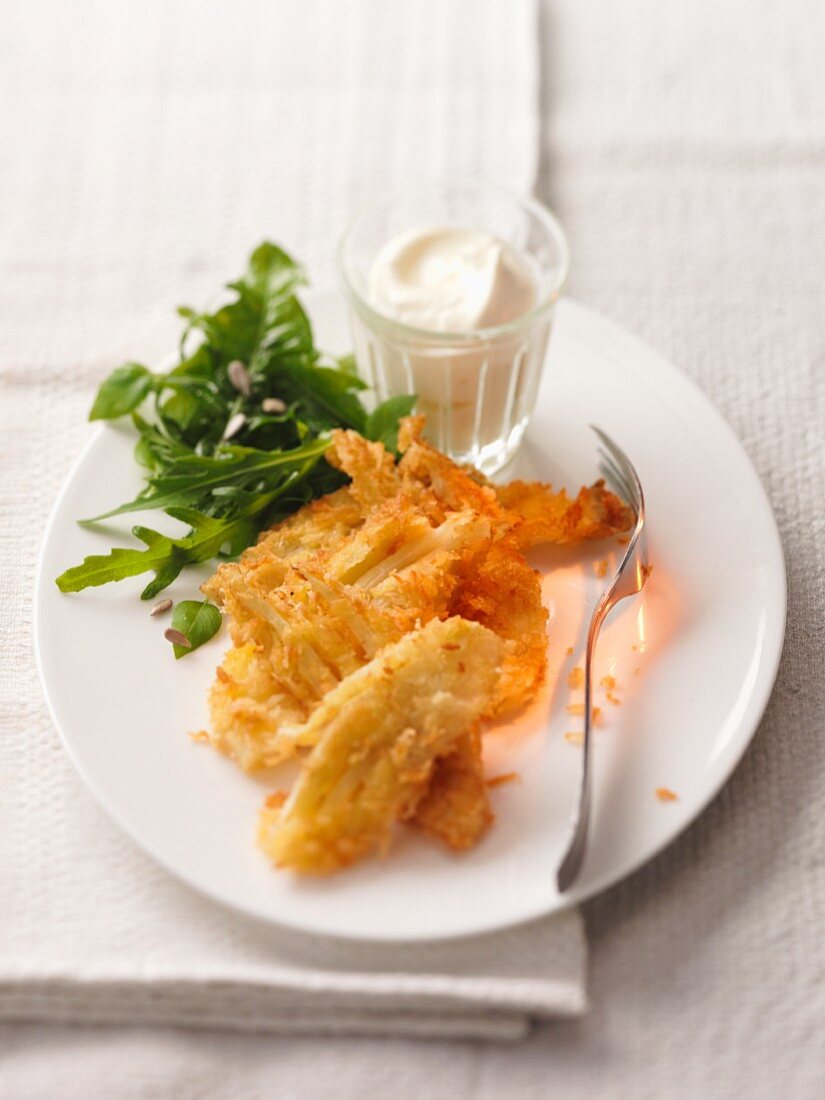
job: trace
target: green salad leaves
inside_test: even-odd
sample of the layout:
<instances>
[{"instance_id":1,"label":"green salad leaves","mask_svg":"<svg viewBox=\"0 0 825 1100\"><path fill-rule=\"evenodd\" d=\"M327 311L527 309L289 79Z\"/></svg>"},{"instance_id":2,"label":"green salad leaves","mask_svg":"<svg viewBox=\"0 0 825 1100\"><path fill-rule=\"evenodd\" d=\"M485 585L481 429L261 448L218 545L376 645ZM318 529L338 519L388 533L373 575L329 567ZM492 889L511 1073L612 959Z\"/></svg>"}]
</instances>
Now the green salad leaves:
<instances>
[{"instance_id":1,"label":"green salad leaves","mask_svg":"<svg viewBox=\"0 0 825 1100\"><path fill-rule=\"evenodd\" d=\"M172 619L172 630L180 632L189 642L188 646L173 644L174 655L176 660L189 654L211 639L220 629L222 618L220 611L207 600L201 601L190 601L179 602L175 607Z\"/></svg>"},{"instance_id":2,"label":"green salad leaves","mask_svg":"<svg viewBox=\"0 0 825 1100\"><path fill-rule=\"evenodd\" d=\"M352 359L333 359L316 349L310 322L294 292L306 281L301 268L280 248L266 241L251 254L245 275L228 286L235 298L212 314L185 308L177 310L185 322L176 367L162 374L133 361L117 368L102 384L90 412L91 420L110 420L130 415L138 434L134 457L144 470L145 486L135 499L82 522L91 524L116 515L157 508L189 528L182 535L165 534L147 526L135 526L132 533L146 548L117 548L105 555L93 555L56 578L61 592L73 592L148 572L155 574L140 595L148 600L169 585L187 565L239 554L262 530L310 500L342 485L346 478L322 460L332 428L352 428L395 449L399 419L413 410L414 396L394 396L369 413L360 397L365 385L355 373ZM197 622L211 622L208 611Z\"/></svg>"}]
</instances>

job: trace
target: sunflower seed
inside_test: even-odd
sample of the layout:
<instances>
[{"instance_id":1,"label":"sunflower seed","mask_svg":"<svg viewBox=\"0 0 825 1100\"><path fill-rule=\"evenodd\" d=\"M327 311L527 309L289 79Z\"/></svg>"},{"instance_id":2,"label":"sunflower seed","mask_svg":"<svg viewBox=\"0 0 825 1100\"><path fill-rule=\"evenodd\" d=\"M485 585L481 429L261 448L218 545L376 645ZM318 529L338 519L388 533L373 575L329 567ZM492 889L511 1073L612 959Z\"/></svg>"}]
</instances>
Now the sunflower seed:
<instances>
[{"instance_id":1,"label":"sunflower seed","mask_svg":"<svg viewBox=\"0 0 825 1100\"><path fill-rule=\"evenodd\" d=\"M249 395L251 391L251 377L244 363L239 360L235 360L229 363L227 370L229 380L236 389L245 396Z\"/></svg>"},{"instance_id":2,"label":"sunflower seed","mask_svg":"<svg viewBox=\"0 0 825 1100\"><path fill-rule=\"evenodd\" d=\"M169 628L164 631L164 636L166 640L175 645L185 648L192 648L192 644L186 636L180 631L173 628Z\"/></svg>"},{"instance_id":3,"label":"sunflower seed","mask_svg":"<svg viewBox=\"0 0 825 1100\"><path fill-rule=\"evenodd\" d=\"M264 413L271 414L279 414L285 412L287 407L285 402L281 399L276 397L266 397L262 403L262 409Z\"/></svg>"},{"instance_id":4,"label":"sunflower seed","mask_svg":"<svg viewBox=\"0 0 825 1100\"><path fill-rule=\"evenodd\" d=\"M233 415L226 424L223 434L223 439L228 440L237 434L244 426L247 418L244 414L239 412Z\"/></svg>"},{"instance_id":5,"label":"sunflower seed","mask_svg":"<svg viewBox=\"0 0 825 1100\"><path fill-rule=\"evenodd\" d=\"M173 605L173 600L170 598L165 598L160 600L154 604L150 611L150 616L154 618L159 616L165 613L171 609Z\"/></svg>"}]
</instances>

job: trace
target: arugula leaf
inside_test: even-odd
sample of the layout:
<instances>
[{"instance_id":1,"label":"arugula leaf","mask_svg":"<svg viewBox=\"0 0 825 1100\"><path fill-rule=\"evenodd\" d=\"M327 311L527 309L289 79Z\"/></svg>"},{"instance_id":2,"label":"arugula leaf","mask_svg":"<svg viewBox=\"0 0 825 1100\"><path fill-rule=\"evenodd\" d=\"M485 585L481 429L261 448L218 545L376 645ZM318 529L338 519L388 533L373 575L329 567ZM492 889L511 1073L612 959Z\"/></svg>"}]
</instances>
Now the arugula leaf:
<instances>
[{"instance_id":1,"label":"arugula leaf","mask_svg":"<svg viewBox=\"0 0 825 1100\"><path fill-rule=\"evenodd\" d=\"M380 441L389 451L396 453L398 445L398 423L400 419L409 415L412 411L417 401L417 395L400 395L389 398L375 408L367 418L364 426L363 433L369 440Z\"/></svg>"},{"instance_id":2,"label":"arugula leaf","mask_svg":"<svg viewBox=\"0 0 825 1100\"><path fill-rule=\"evenodd\" d=\"M336 361L337 369L347 374L358 377L356 358L352 353L341 357L338 357Z\"/></svg>"},{"instance_id":3,"label":"arugula leaf","mask_svg":"<svg viewBox=\"0 0 825 1100\"><path fill-rule=\"evenodd\" d=\"M62 593L76 592L152 571L156 576L141 593L141 599L151 599L175 580L184 566L208 561L224 552L230 556L236 555L253 541L259 528L256 519L272 504L273 494L266 494L248 503L245 509L229 520L211 517L191 508L168 508L166 514L191 526L189 534L175 539L143 526L134 526L131 533L147 546L145 550L116 548L106 555L87 556L81 564L67 570L57 578L56 583Z\"/></svg>"},{"instance_id":4,"label":"arugula leaf","mask_svg":"<svg viewBox=\"0 0 825 1100\"><path fill-rule=\"evenodd\" d=\"M338 425L362 431L366 421L366 413L355 391L363 390L366 386L359 377L334 369L291 360L281 362L270 370L270 376L278 380L281 399L296 404L298 414L320 424L333 422Z\"/></svg>"},{"instance_id":5,"label":"arugula leaf","mask_svg":"<svg viewBox=\"0 0 825 1100\"><path fill-rule=\"evenodd\" d=\"M161 470L176 459L191 454L191 449L164 430L163 424L151 424L137 413L132 413L132 422L140 434L135 450L134 455L137 462L153 473Z\"/></svg>"},{"instance_id":6,"label":"arugula leaf","mask_svg":"<svg viewBox=\"0 0 825 1100\"><path fill-rule=\"evenodd\" d=\"M222 618L220 611L207 600L202 601L183 601L175 605L171 622L172 628L181 632L190 641L190 646L186 647L174 644L173 649L176 660L186 656L210 640L220 629Z\"/></svg>"},{"instance_id":7,"label":"arugula leaf","mask_svg":"<svg viewBox=\"0 0 825 1100\"><path fill-rule=\"evenodd\" d=\"M182 306L178 311L189 323L183 339L194 329L202 332L211 348L228 361L239 358L253 372L260 358L275 351L311 351L313 347L311 325L292 291L307 281L302 270L279 246L266 242L253 251L245 276L227 286L237 294L237 299L211 314L199 313Z\"/></svg>"},{"instance_id":8,"label":"arugula leaf","mask_svg":"<svg viewBox=\"0 0 825 1100\"><path fill-rule=\"evenodd\" d=\"M101 386L89 414L89 421L104 419L115 419L136 409L155 387L155 375L144 366L135 362L130 362L114 370Z\"/></svg>"},{"instance_id":9,"label":"arugula leaf","mask_svg":"<svg viewBox=\"0 0 825 1100\"><path fill-rule=\"evenodd\" d=\"M289 293L298 285L307 281L302 268L279 246L271 242L264 242L252 252L247 265L246 282L263 297L274 297Z\"/></svg>"},{"instance_id":10,"label":"arugula leaf","mask_svg":"<svg viewBox=\"0 0 825 1100\"><path fill-rule=\"evenodd\" d=\"M182 437L186 438L193 428L207 427L200 422L209 415L202 402L194 394L183 392L176 392L164 401L160 409L164 421L173 421Z\"/></svg>"},{"instance_id":11,"label":"arugula leaf","mask_svg":"<svg viewBox=\"0 0 825 1100\"><path fill-rule=\"evenodd\" d=\"M105 513L79 522L87 524L122 514L143 510L190 504L195 500L214 504L214 493L232 488L248 491L262 488L261 483L275 473L282 484L272 488L273 495L277 495L281 487L285 488L298 469L304 475L329 447L329 438L319 438L312 442L288 451L260 451L249 448L225 446L213 458L189 454L169 460L161 473L149 477L147 487L137 498Z\"/></svg>"}]
</instances>

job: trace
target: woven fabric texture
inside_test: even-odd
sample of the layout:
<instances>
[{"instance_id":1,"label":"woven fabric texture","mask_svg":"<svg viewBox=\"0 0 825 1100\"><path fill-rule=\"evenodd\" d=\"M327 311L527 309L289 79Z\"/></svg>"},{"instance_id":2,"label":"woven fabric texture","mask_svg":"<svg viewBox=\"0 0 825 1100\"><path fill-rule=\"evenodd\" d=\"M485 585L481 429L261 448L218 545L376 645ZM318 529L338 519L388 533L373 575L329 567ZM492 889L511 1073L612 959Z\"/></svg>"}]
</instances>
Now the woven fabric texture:
<instances>
[{"instance_id":1,"label":"woven fabric texture","mask_svg":"<svg viewBox=\"0 0 825 1100\"><path fill-rule=\"evenodd\" d=\"M537 167L537 56L535 4L521 0L504 11L492 2L307 2L218 4L154 3L83 3L42 3L9 11L2 72L0 208L2 403L0 407L3 661L0 685L2 824L0 831L0 1016L7 1018L169 1023L271 1030L362 1031L514 1037L524 1033L529 1016L579 1013L584 1005L584 942L579 915L460 945L385 949L293 936L243 920L191 894L144 858L107 820L76 778L46 712L32 660L31 592L38 535L68 467L90 431L84 419L97 380L129 356L152 362L175 345L175 303L210 297L265 235L282 242L305 262L314 279L328 282L336 239L364 189L447 171L494 178L529 191Z\"/></svg>"}]
</instances>

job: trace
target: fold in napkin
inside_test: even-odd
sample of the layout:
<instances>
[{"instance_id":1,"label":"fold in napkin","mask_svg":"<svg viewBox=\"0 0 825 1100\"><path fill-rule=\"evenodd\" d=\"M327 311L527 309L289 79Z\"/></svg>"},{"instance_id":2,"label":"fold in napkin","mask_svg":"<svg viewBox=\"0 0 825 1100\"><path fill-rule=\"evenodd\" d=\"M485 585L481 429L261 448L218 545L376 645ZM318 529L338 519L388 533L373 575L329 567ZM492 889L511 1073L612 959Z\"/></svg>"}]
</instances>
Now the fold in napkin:
<instances>
[{"instance_id":1,"label":"fold in napkin","mask_svg":"<svg viewBox=\"0 0 825 1100\"><path fill-rule=\"evenodd\" d=\"M413 0L330 3L320 0L237 5L228 20L224 3L126 0L117 5L42 0L35 20L18 5L8 13L12 49L0 70L0 102L16 106L0 114L0 144L15 151L0 175L0 371L0 558L0 630L0 1018L178 1024L252 1029L518 1037L532 1018L583 1011L585 944L576 912L501 934L422 947L356 945L294 935L247 920L196 896L149 861L111 824L75 775L47 714L34 668L30 619L36 551L52 500L86 436L85 418L96 384L114 366L132 357L155 363L176 343L175 303L207 299L265 235L281 241L306 263L315 281L328 279L336 236L365 189L437 174L478 176L529 192L537 163L537 73L534 0Z\"/></svg>"},{"instance_id":2,"label":"fold in napkin","mask_svg":"<svg viewBox=\"0 0 825 1100\"><path fill-rule=\"evenodd\" d=\"M82 1023L168 1024L250 1031L396 1034L427 1037L465 1036L505 1040L522 1037L532 1019L574 1015L584 1011L583 974L586 951L579 914L570 912L507 932L430 945L365 945L304 936L254 925L243 918L221 912L207 915L208 934L200 924L197 946L181 947L196 927L192 908L213 906L190 897L176 903L176 932L148 959L132 944L121 959L101 951L98 940L73 945L71 966L45 958L16 962L5 959L0 984L0 1017Z\"/></svg>"}]
</instances>

